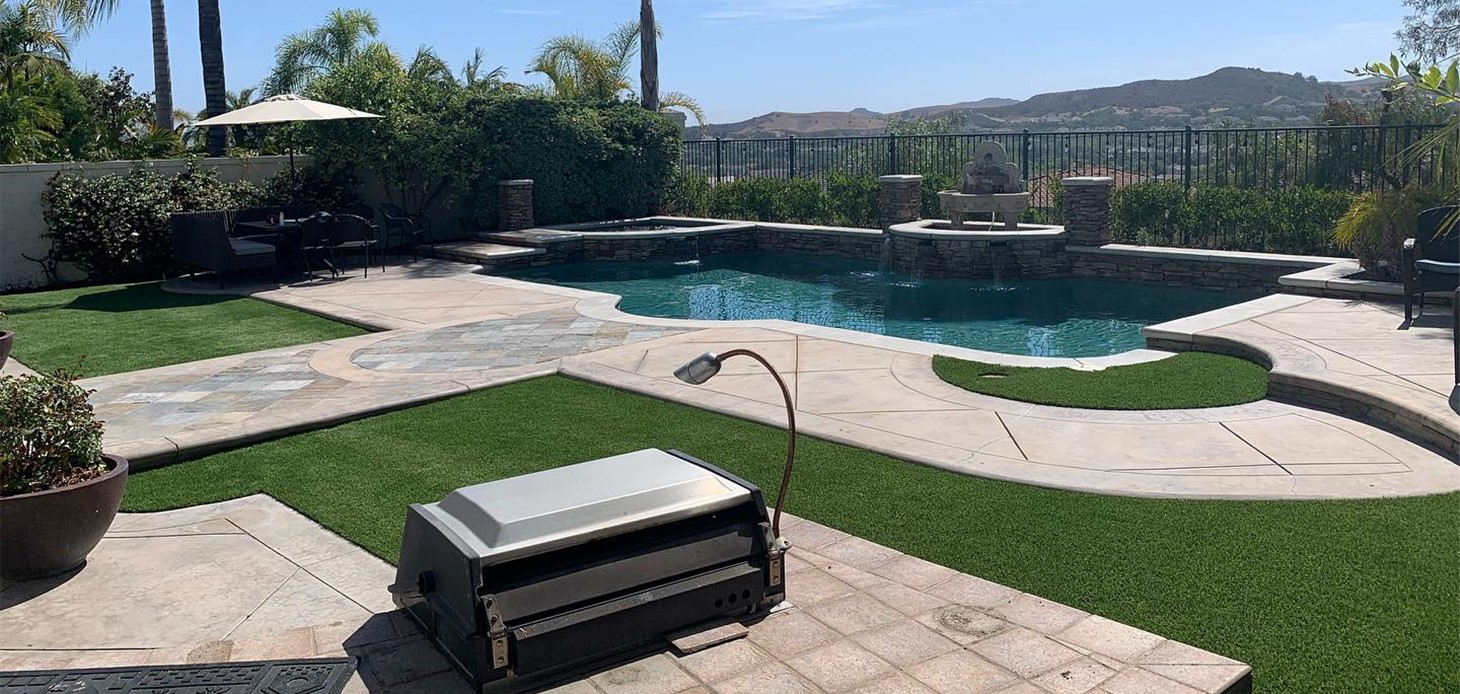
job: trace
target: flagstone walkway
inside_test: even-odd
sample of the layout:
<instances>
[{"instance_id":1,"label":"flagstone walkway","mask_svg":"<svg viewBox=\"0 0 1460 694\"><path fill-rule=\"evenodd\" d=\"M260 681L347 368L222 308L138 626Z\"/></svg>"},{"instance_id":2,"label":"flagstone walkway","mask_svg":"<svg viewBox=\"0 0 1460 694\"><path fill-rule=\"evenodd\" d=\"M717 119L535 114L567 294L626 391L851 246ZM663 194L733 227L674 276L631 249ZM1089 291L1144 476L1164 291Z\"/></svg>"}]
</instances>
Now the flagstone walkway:
<instances>
[{"instance_id":1,"label":"flagstone walkway","mask_svg":"<svg viewBox=\"0 0 1460 694\"><path fill-rule=\"evenodd\" d=\"M946 568L787 514L782 531L794 544L787 561L788 608L750 625L748 636L683 657L668 649L573 677L552 691L567 694L806 694L846 692L889 694L977 693L1206 694L1250 691L1250 667L1232 659ZM159 514L122 514L79 572L57 578L0 585L0 671L239 661L353 655L360 666L344 692L466 694L471 689L403 614L395 610L386 587L394 581L394 568L268 496L259 495Z\"/></svg>"},{"instance_id":2,"label":"flagstone walkway","mask_svg":"<svg viewBox=\"0 0 1460 694\"><path fill-rule=\"evenodd\" d=\"M993 359L996 355L888 337L781 321L687 321L623 315L608 295L473 274L471 266L437 262L364 280L258 291L255 297L387 330L359 337L85 380L107 429L107 448L144 466L321 426L521 379L560 373L776 425L785 420L778 389L754 362L729 362L723 375L699 388L673 380L672 369L699 353L749 345L765 354L785 376L794 393L800 428L805 433L968 474L1074 490L1128 495L1194 498L1356 498L1437 493L1460 489L1460 468L1445 450L1430 449L1375 426L1317 409L1271 401L1222 408L1136 412L1097 411L1030 405L972 393L940 381L929 368L932 353ZM1226 325L1315 300L1280 296L1234 307ZM1165 357L1165 352L1141 350L1108 358L1064 361L1081 369ZM1031 357L1004 357L1012 363L1038 363Z\"/></svg>"}]
</instances>

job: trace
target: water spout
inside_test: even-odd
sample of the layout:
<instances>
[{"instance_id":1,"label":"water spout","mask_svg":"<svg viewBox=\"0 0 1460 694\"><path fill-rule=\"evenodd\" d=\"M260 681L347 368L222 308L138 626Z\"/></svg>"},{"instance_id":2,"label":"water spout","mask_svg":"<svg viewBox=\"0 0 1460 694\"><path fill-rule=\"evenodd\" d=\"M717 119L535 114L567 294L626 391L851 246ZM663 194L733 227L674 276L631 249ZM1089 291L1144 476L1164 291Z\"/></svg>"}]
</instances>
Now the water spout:
<instances>
[{"instance_id":1,"label":"water spout","mask_svg":"<svg viewBox=\"0 0 1460 694\"><path fill-rule=\"evenodd\" d=\"M892 236L887 236L883 242L878 268L878 274L885 274L888 270L891 261L892 249L894 240Z\"/></svg>"}]
</instances>

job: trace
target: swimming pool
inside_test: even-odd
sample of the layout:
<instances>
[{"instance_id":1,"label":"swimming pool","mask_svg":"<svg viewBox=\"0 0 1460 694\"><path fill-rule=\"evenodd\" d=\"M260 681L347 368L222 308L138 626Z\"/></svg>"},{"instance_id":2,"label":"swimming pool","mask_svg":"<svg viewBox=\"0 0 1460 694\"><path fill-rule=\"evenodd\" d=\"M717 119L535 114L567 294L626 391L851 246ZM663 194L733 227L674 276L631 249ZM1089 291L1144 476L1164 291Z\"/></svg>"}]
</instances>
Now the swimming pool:
<instances>
[{"instance_id":1,"label":"swimming pool","mask_svg":"<svg viewBox=\"0 0 1460 694\"><path fill-rule=\"evenodd\" d=\"M1140 327L1227 306L1257 296L1255 292L1220 291L1081 278L997 281L912 278L878 271L878 262L781 252L722 253L691 261L591 261L498 272L504 276L622 295L621 311L653 317L701 319L782 319L1009 354L1060 357L1105 356L1145 346Z\"/></svg>"}]
</instances>

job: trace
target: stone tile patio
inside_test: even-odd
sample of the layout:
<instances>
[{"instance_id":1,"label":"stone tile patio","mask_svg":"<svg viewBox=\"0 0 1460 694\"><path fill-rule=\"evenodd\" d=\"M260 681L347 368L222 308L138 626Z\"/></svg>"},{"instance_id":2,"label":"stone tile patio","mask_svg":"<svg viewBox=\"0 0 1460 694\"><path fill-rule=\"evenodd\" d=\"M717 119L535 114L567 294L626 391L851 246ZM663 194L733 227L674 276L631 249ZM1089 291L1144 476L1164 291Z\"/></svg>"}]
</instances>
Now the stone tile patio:
<instances>
[{"instance_id":1,"label":"stone tile patio","mask_svg":"<svg viewBox=\"0 0 1460 694\"><path fill-rule=\"evenodd\" d=\"M897 552L815 523L787 516L782 529L794 545L787 563L790 607L750 626L748 637L682 657L670 649L575 676L550 691L587 694L888 693L1211 693L1243 690L1250 669L1240 662ZM210 505L153 514L123 514L81 571L59 579L4 585L0 590L0 670L95 667L149 663L219 662L348 654L359 657L361 667L346 692L469 692L469 688L407 619L394 610L385 587L394 580L394 568L267 496L259 495Z\"/></svg>"},{"instance_id":2,"label":"stone tile patio","mask_svg":"<svg viewBox=\"0 0 1460 694\"><path fill-rule=\"evenodd\" d=\"M261 298L328 315L368 316L380 326L409 323L419 326L311 345L90 379L99 415L107 421L107 447L143 466L316 427L535 376L560 373L776 425L785 417L778 392L768 377L752 362L727 364L723 375L701 388L674 381L671 370L699 353L749 345L764 353L784 374L795 397L802 432L967 474L1098 493L1189 498L1357 498L1435 493L1460 489L1460 469L1450 454L1428 449L1376 426L1318 409L1271 401L1224 408L1138 412L1100 411L1030 405L972 393L943 382L931 372L929 355L957 348L783 321L690 321L632 316L618 311L609 295L473 274L471 266L438 262L417 270L421 277L382 276L254 293ZM1228 331L1222 341L1249 340L1264 320L1291 321L1307 315L1334 322L1343 307L1304 297L1278 295L1225 309L1226 321L1211 325L1212 313L1159 326L1163 340L1182 329ZM1436 349L1443 341L1414 332L1399 336L1395 349ZM1112 364L1162 358L1166 353L1146 350L1105 360ZM1401 388L1382 379L1401 375L1387 372L1365 377L1372 390ZM1446 409L1433 417L1460 431L1460 416ZM1405 373L1416 389L1436 374ZM1385 307L1356 306L1350 309L1389 316ZM1336 349L1392 349L1365 343ZM1431 370L1432 355L1413 362Z\"/></svg>"}]
</instances>

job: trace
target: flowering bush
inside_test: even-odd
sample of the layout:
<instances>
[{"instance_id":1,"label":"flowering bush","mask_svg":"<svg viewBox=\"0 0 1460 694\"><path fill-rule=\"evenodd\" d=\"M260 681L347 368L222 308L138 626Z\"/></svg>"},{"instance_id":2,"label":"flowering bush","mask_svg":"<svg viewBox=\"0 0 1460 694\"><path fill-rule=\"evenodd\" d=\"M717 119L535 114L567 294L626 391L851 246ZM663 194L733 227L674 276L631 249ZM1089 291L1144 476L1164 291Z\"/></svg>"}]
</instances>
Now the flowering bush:
<instances>
[{"instance_id":1,"label":"flowering bush","mask_svg":"<svg viewBox=\"0 0 1460 694\"><path fill-rule=\"evenodd\" d=\"M127 173L88 177L75 173L59 173L52 178L43 197L48 238L52 241L54 259L73 262L93 281L102 282L162 278L172 269L169 217L173 212L251 207L261 203L262 193L257 186L246 182L223 182L214 171L198 168L194 162L185 172L171 176L140 168Z\"/></svg>"},{"instance_id":2,"label":"flowering bush","mask_svg":"<svg viewBox=\"0 0 1460 694\"><path fill-rule=\"evenodd\" d=\"M102 459L102 424L96 420L88 399L89 391L77 386L64 371L49 375L8 376L0 379L0 496L30 493L80 483L103 474L107 468Z\"/></svg>"}]
</instances>

